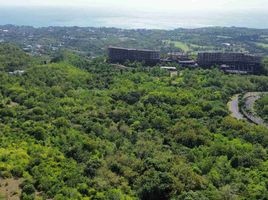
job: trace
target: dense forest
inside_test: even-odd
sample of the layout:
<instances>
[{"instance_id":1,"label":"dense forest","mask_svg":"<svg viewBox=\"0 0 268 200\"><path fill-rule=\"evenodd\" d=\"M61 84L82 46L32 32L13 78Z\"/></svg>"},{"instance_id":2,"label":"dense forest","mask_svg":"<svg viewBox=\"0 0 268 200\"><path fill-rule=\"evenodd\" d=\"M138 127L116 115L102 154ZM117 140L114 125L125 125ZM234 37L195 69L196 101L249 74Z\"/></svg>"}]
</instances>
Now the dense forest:
<instances>
[{"instance_id":1,"label":"dense forest","mask_svg":"<svg viewBox=\"0 0 268 200\"><path fill-rule=\"evenodd\" d=\"M226 104L234 94L249 91L268 91L268 76L249 76L227 75L217 69L184 69L178 66L179 76L171 78L167 72L158 68L145 68L139 63L129 64L128 68L118 68L105 62L104 57L88 60L68 52L56 56L50 64L42 65L26 55L15 49L13 54L8 53L0 58L0 180L11 179L21 180L21 187L20 199L25 200L38 199L73 200L77 199L110 200L129 200L133 199L150 200L224 200L268 199L268 162L267 158L268 136L268 128L251 124L245 121L239 121L229 116ZM4 70L16 66L24 66L24 75L10 75ZM14 59L15 63L8 61Z\"/></svg>"}]
</instances>

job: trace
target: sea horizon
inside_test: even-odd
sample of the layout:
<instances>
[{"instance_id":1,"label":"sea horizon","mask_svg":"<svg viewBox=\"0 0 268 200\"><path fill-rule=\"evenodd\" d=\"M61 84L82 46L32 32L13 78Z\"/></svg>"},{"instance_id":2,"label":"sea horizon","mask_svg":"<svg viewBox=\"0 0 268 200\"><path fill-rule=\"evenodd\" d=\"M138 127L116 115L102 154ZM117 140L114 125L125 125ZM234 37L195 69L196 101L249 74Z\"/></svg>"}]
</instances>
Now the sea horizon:
<instances>
[{"instance_id":1,"label":"sea horizon","mask_svg":"<svg viewBox=\"0 0 268 200\"><path fill-rule=\"evenodd\" d=\"M130 29L154 29L171 30L179 28L193 28L216 27L239 27L261 29L268 29L268 13L265 11L253 11L249 12L237 11L222 12L218 11L204 12L190 12L186 11L165 13L157 11L151 12L136 10L113 10L106 8L92 8L88 7L84 8L78 7L0 7L0 25L6 25L31 26L38 28L40 27L59 26L64 26L69 27L73 26L84 27L100 27Z\"/></svg>"}]
</instances>

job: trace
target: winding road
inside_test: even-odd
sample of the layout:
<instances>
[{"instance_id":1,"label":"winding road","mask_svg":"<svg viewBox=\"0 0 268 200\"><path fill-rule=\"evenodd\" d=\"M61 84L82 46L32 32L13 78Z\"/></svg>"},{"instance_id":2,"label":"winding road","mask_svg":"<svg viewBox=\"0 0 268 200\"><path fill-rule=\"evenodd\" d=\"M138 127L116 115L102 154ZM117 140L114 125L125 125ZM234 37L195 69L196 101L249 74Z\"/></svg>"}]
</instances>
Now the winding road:
<instances>
[{"instance_id":1,"label":"winding road","mask_svg":"<svg viewBox=\"0 0 268 200\"><path fill-rule=\"evenodd\" d=\"M243 114L240 113L239 108L239 102L238 97L239 99L239 94L238 94L234 96L233 96L231 101L228 104L229 111L231 112L231 116L239 120L243 120L244 118Z\"/></svg>"},{"instance_id":2,"label":"winding road","mask_svg":"<svg viewBox=\"0 0 268 200\"><path fill-rule=\"evenodd\" d=\"M229 111L231 112L231 116L239 120L241 120L245 119L255 124L259 125L263 125L267 127L268 127L268 124L264 122L265 121L261 118L255 113L254 106L257 100L260 99L263 94L268 94L268 92L248 92L250 93L246 93L243 98L245 101L245 108L242 108L240 113L239 104L239 94L236 95L232 97L231 101L228 104Z\"/></svg>"}]
</instances>

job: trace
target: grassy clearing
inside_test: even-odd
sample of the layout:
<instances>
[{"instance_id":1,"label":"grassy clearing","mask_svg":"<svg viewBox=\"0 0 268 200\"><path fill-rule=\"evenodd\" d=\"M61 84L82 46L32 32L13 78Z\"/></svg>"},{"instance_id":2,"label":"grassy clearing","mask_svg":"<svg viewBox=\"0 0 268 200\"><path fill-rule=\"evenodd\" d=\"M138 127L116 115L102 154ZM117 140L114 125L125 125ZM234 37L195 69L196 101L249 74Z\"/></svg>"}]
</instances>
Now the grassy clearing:
<instances>
[{"instance_id":1,"label":"grassy clearing","mask_svg":"<svg viewBox=\"0 0 268 200\"><path fill-rule=\"evenodd\" d=\"M268 49L268 44L264 43L254 43L259 47Z\"/></svg>"},{"instance_id":2,"label":"grassy clearing","mask_svg":"<svg viewBox=\"0 0 268 200\"><path fill-rule=\"evenodd\" d=\"M213 50L216 48L212 46L202 46L194 44L189 44L190 48L194 50L194 49L205 50Z\"/></svg>"},{"instance_id":3,"label":"grassy clearing","mask_svg":"<svg viewBox=\"0 0 268 200\"><path fill-rule=\"evenodd\" d=\"M232 39L232 37L228 36L218 35L217 38L228 39Z\"/></svg>"},{"instance_id":4,"label":"grassy clearing","mask_svg":"<svg viewBox=\"0 0 268 200\"><path fill-rule=\"evenodd\" d=\"M5 200L5 198L3 194L0 194L0 200Z\"/></svg>"},{"instance_id":5,"label":"grassy clearing","mask_svg":"<svg viewBox=\"0 0 268 200\"><path fill-rule=\"evenodd\" d=\"M181 49L182 51L187 52L199 50L203 50L203 51L207 50L207 51L216 49L212 46L202 46L195 44L188 44L180 41L164 40L163 42L167 43L168 44L172 44L177 48Z\"/></svg>"},{"instance_id":6,"label":"grassy clearing","mask_svg":"<svg viewBox=\"0 0 268 200\"><path fill-rule=\"evenodd\" d=\"M188 44L178 41L165 40L164 42L165 42L169 44L174 44L175 47L180 49L185 52L187 52L191 50Z\"/></svg>"},{"instance_id":7,"label":"grassy clearing","mask_svg":"<svg viewBox=\"0 0 268 200\"><path fill-rule=\"evenodd\" d=\"M175 47L179 48L186 52L190 51L190 47L185 43L179 41L175 41L175 43L174 41Z\"/></svg>"}]
</instances>

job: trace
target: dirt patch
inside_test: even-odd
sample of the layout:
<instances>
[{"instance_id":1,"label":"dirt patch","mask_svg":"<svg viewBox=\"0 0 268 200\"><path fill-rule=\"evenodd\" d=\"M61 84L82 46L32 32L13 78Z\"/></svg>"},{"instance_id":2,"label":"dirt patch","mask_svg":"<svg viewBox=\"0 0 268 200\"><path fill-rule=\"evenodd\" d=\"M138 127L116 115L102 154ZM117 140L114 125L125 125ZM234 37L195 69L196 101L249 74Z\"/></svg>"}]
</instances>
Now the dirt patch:
<instances>
[{"instance_id":1,"label":"dirt patch","mask_svg":"<svg viewBox=\"0 0 268 200\"><path fill-rule=\"evenodd\" d=\"M11 100L10 104L9 104L6 106L10 108L18 106L19 104L15 102L12 102Z\"/></svg>"},{"instance_id":2,"label":"dirt patch","mask_svg":"<svg viewBox=\"0 0 268 200\"><path fill-rule=\"evenodd\" d=\"M2 196L4 200L20 200L21 190L19 186L22 183L22 179L0 179L0 200Z\"/></svg>"}]
</instances>

